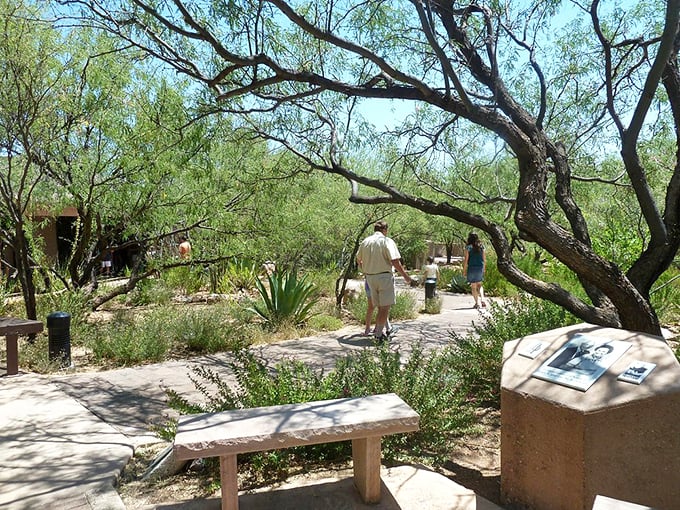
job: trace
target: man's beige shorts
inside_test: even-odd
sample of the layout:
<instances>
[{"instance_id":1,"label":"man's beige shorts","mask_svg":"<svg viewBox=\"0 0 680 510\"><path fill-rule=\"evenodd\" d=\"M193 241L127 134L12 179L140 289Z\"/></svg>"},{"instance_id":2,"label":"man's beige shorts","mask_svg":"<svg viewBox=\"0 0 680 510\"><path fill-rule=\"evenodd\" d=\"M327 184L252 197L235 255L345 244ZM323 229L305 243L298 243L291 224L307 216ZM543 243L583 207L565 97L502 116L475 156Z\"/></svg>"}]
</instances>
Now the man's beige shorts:
<instances>
[{"instance_id":1,"label":"man's beige shorts","mask_svg":"<svg viewBox=\"0 0 680 510\"><path fill-rule=\"evenodd\" d=\"M379 307L390 306L394 305L396 302L394 279L392 272L373 275L366 275L366 280L369 286L371 293L371 298L374 305Z\"/></svg>"}]
</instances>

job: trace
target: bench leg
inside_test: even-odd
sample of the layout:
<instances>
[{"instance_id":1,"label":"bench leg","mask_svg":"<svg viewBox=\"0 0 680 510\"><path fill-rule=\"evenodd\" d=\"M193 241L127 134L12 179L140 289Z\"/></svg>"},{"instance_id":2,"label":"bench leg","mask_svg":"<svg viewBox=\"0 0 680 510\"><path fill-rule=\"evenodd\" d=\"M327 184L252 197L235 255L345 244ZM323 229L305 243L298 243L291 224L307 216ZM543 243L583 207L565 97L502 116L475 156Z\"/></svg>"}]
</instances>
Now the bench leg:
<instances>
[{"instance_id":1,"label":"bench leg","mask_svg":"<svg viewBox=\"0 0 680 510\"><path fill-rule=\"evenodd\" d=\"M7 375L14 375L18 374L18 334L7 334L6 337L7 368Z\"/></svg>"},{"instance_id":2,"label":"bench leg","mask_svg":"<svg viewBox=\"0 0 680 510\"><path fill-rule=\"evenodd\" d=\"M363 501L368 504L378 503L381 498L381 481L380 477L381 459L381 436L372 437L352 440L352 451L354 471L354 482L360 494Z\"/></svg>"},{"instance_id":3,"label":"bench leg","mask_svg":"<svg viewBox=\"0 0 680 510\"><path fill-rule=\"evenodd\" d=\"M220 456L221 499L221 510L238 510L238 492L237 469L237 455L232 455Z\"/></svg>"}]
</instances>

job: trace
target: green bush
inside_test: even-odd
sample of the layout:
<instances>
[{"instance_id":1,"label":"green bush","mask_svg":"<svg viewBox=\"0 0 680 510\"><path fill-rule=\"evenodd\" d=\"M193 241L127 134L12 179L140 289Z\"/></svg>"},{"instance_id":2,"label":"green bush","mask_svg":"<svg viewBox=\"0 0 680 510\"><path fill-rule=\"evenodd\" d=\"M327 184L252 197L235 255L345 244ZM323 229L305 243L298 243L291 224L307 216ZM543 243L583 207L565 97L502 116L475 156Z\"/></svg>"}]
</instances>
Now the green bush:
<instances>
[{"instance_id":1,"label":"green bush","mask_svg":"<svg viewBox=\"0 0 680 510\"><path fill-rule=\"evenodd\" d=\"M424 312L428 314L437 314L441 313L442 305L442 298L437 296L432 298L426 298L424 305Z\"/></svg>"},{"instance_id":2,"label":"green bush","mask_svg":"<svg viewBox=\"0 0 680 510\"><path fill-rule=\"evenodd\" d=\"M240 258L234 258L234 259L213 264L208 269L211 292L220 293L232 293L238 291L248 291L255 288L258 277L259 270L257 265L252 261Z\"/></svg>"},{"instance_id":3,"label":"green bush","mask_svg":"<svg viewBox=\"0 0 680 510\"><path fill-rule=\"evenodd\" d=\"M449 363L454 371L459 375L462 388L470 400L482 405L500 406L500 382L503 348L504 342L528 335L565 326L579 322L575 317L553 303L525 295L521 295L502 304L493 301L490 306L490 314L485 314L479 324L473 324L473 331L465 336L455 332L451 333L453 345L448 352Z\"/></svg>"},{"instance_id":4,"label":"green bush","mask_svg":"<svg viewBox=\"0 0 680 510\"><path fill-rule=\"evenodd\" d=\"M472 410L463 404L456 377L448 365L448 359L437 352L425 353L419 345L414 345L407 359L402 359L402 354L385 347L365 350L337 361L335 369L325 375L296 360L288 360L271 367L267 360L261 360L251 351L246 349L236 352L230 367L238 382L238 389L210 369L203 367L194 368L191 378L202 397L193 403L172 391L168 392L170 405L182 414L219 411L347 397L354 397L393 392L398 394L420 414L420 432L383 437L383 455L386 460L402 459L414 454L446 456L450 453L446 447L447 439L467 431L473 420ZM287 449L272 455L260 453L241 457L240 461L267 473L285 475L286 468L297 459L324 461L347 460L351 454L348 442ZM159 431L165 439L171 440L175 429L173 421Z\"/></svg>"},{"instance_id":5,"label":"green bush","mask_svg":"<svg viewBox=\"0 0 680 510\"><path fill-rule=\"evenodd\" d=\"M333 267L325 267L320 269L306 271L305 275L310 282L312 282L317 290L318 295L322 297L328 297L335 296L335 288L338 270Z\"/></svg>"},{"instance_id":6,"label":"green bush","mask_svg":"<svg viewBox=\"0 0 680 510\"><path fill-rule=\"evenodd\" d=\"M470 293L471 291L470 287L465 278L459 271L453 274L449 283L449 288L451 292L458 293Z\"/></svg>"},{"instance_id":7,"label":"green bush","mask_svg":"<svg viewBox=\"0 0 680 510\"><path fill-rule=\"evenodd\" d=\"M343 321L338 317L332 315L324 314L319 314L313 316L309 318L308 322L308 326L311 330L316 331L335 331L342 328L344 325Z\"/></svg>"},{"instance_id":8,"label":"green bush","mask_svg":"<svg viewBox=\"0 0 680 510\"><path fill-rule=\"evenodd\" d=\"M417 299L412 292L407 291L397 292L395 305L391 307L389 316L391 321L404 320L412 319L417 317L419 307ZM362 292L353 300L347 304L347 308L353 318L358 322L364 323L365 315L367 310L368 302L366 294Z\"/></svg>"},{"instance_id":9,"label":"green bush","mask_svg":"<svg viewBox=\"0 0 680 510\"><path fill-rule=\"evenodd\" d=\"M115 365L128 365L161 361L178 352L209 353L237 350L249 344L253 335L248 325L228 320L226 314L215 308L209 311L169 306L156 308L145 314L135 318L129 313L118 313L110 323L90 327L89 345L98 361L105 361Z\"/></svg>"},{"instance_id":10,"label":"green bush","mask_svg":"<svg viewBox=\"0 0 680 510\"><path fill-rule=\"evenodd\" d=\"M312 315L312 308L319 299L313 284L307 282L305 277L298 279L294 272L286 273L277 271L268 277L268 288L258 278L256 285L262 301L254 304L253 309L271 328L275 329L286 324L299 325L304 324Z\"/></svg>"},{"instance_id":11,"label":"green bush","mask_svg":"<svg viewBox=\"0 0 680 510\"><path fill-rule=\"evenodd\" d=\"M171 289L175 289L185 294L191 294L199 291L206 286L208 278L208 273L204 270L202 266L181 266L168 269L162 273L162 279Z\"/></svg>"},{"instance_id":12,"label":"green bush","mask_svg":"<svg viewBox=\"0 0 680 510\"><path fill-rule=\"evenodd\" d=\"M665 272L656 283L650 294L651 303L663 324L677 324L680 320L680 270L674 267Z\"/></svg>"},{"instance_id":13,"label":"green bush","mask_svg":"<svg viewBox=\"0 0 680 510\"><path fill-rule=\"evenodd\" d=\"M171 302L173 295L173 290L168 286L164 280L152 278L147 278L137 283L134 289L127 295L126 300L128 304L136 306L144 306L152 304L165 305Z\"/></svg>"},{"instance_id":14,"label":"green bush","mask_svg":"<svg viewBox=\"0 0 680 510\"><path fill-rule=\"evenodd\" d=\"M412 319L417 317L419 307L417 299L411 291L403 291L401 292L397 292L395 305L392 306L389 313L390 321L395 321Z\"/></svg>"},{"instance_id":15,"label":"green bush","mask_svg":"<svg viewBox=\"0 0 680 510\"><path fill-rule=\"evenodd\" d=\"M449 290L451 287L451 283L454 277L454 276L461 275L461 271L449 266L445 266L440 268L440 275L437 281L437 288L441 290Z\"/></svg>"},{"instance_id":16,"label":"green bush","mask_svg":"<svg viewBox=\"0 0 680 510\"><path fill-rule=\"evenodd\" d=\"M66 291L67 290L43 294L36 296L37 314L38 318L45 318L51 313L58 311L69 313L71 317L71 327L77 327L85 322L90 312L88 304L88 297L82 292L78 290Z\"/></svg>"},{"instance_id":17,"label":"green bush","mask_svg":"<svg viewBox=\"0 0 680 510\"><path fill-rule=\"evenodd\" d=\"M343 396L360 396L394 392L420 414L420 431L413 434L392 436L383 438L384 456L388 459L402 459L406 448L410 454L449 455L446 444L450 438L465 433L473 422L472 409L463 404L465 395L460 391L458 374L451 367L447 356L437 350L425 353L419 344L414 344L407 358L403 359L404 354L384 346L374 351L369 349L340 360L336 364L336 370L327 376L336 381L334 386L341 387Z\"/></svg>"},{"instance_id":18,"label":"green bush","mask_svg":"<svg viewBox=\"0 0 680 510\"><path fill-rule=\"evenodd\" d=\"M346 309L350 314L352 318L358 322L362 322L363 323L367 309L368 303L367 297L365 293L361 292L357 297L350 301L346 302Z\"/></svg>"},{"instance_id":19,"label":"green bush","mask_svg":"<svg viewBox=\"0 0 680 510\"><path fill-rule=\"evenodd\" d=\"M147 362L156 362L164 360L170 350L171 345L168 338L163 333L162 324L153 318L146 320L135 321L132 317L126 314L117 314L112 322L104 326L92 327L89 345L97 361L108 361L117 366L126 366L140 364Z\"/></svg>"}]
</instances>

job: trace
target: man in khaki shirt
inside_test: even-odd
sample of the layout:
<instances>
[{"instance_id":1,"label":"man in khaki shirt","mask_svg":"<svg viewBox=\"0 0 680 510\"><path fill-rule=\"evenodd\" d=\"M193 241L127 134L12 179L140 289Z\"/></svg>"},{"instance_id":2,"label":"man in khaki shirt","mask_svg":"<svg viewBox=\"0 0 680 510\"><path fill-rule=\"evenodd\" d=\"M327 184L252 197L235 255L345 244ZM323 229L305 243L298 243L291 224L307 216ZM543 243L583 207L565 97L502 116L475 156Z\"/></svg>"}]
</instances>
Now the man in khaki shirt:
<instances>
[{"instance_id":1,"label":"man in khaki shirt","mask_svg":"<svg viewBox=\"0 0 680 510\"><path fill-rule=\"evenodd\" d=\"M381 220L375 223L373 234L362 241L357 254L357 261L364 273L370 290L372 303L378 308L374 333L376 342L384 342L390 339L383 332L389 317L389 310L396 301L396 296L393 271L395 268L404 278L407 284L411 284L411 279L400 262L401 257L395 242L387 236L388 226L386 222Z\"/></svg>"}]
</instances>

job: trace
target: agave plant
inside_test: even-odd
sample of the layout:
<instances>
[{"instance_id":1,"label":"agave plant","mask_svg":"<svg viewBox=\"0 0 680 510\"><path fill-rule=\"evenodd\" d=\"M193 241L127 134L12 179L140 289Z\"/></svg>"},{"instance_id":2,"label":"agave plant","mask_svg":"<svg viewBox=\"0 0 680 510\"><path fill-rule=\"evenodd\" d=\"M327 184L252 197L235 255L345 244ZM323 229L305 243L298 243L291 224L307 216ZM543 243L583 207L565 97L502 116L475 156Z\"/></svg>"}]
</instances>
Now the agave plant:
<instances>
[{"instance_id":1,"label":"agave plant","mask_svg":"<svg viewBox=\"0 0 680 510\"><path fill-rule=\"evenodd\" d=\"M299 279L293 271L289 273L276 271L268 276L269 289L258 279L255 284L262 299L261 303L255 304L253 310L268 323L273 327L286 323L297 325L305 323L313 315L310 310L318 300L318 296L314 284L307 282L305 277Z\"/></svg>"}]
</instances>

